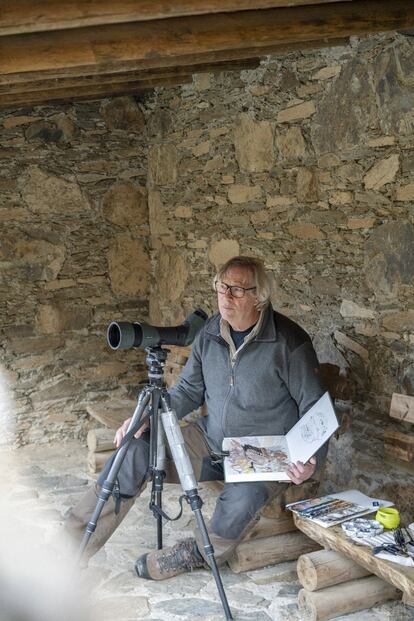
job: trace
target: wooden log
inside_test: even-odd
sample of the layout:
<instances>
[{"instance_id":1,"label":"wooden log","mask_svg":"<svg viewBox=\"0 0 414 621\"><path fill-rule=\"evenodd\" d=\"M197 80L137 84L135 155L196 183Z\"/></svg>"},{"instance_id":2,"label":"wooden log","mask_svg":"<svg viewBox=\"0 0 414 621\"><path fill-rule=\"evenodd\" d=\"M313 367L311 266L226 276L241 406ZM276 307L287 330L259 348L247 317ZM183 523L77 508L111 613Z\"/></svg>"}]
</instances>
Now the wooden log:
<instances>
[{"instance_id":1,"label":"wooden log","mask_svg":"<svg viewBox=\"0 0 414 621\"><path fill-rule=\"evenodd\" d=\"M226 62L237 63L251 59L255 59L270 54L284 54L299 50L348 45L348 38L338 38L336 39L321 39L280 45L258 46L240 49L228 50L223 50L172 57L167 56L143 59L139 58L125 61L117 60L113 62L108 61L103 64L90 64L86 66L68 66L49 69L10 73L3 75L0 71L0 85L10 86L38 80L58 80L69 77L100 76L115 75L116 73L137 72L138 77L146 71L146 78L154 71L154 77L158 77L157 71L162 71L168 68L181 68L198 66L210 63Z\"/></svg>"},{"instance_id":2,"label":"wooden log","mask_svg":"<svg viewBox=\"0 0 414 621\"><path fill-rule=\"evenodd\" d=\"M153 66L162 66L166 57L175 65L177 58L212 52L238 50L255 47L264 48L271 46L333 39L412 27L412 0L395 0L391 3L387 0L360 0L356 2L341 2L310 6L243 11L213 15L183 17L179 19L126 23L66 30L24 34L0 37L0 74L80 67L104 65L139 59L141 68Z\"/></svg>"},{"instance_id":3,"label":"wooden log","mask_svg":"<svg viewBox=\"0 0 414 621\"><path fill-rule=\"evenodd\" d=\"M395 458L410 463L414 463L414 435L406 434L390 429L384 429L384 452L388 459Z\"/></svg>"},{"instance_id":4,"label":"wooden log","mask_svg":"<svg viewBox=\"0 0 414 621\"><path fill-rule=\"evenodd\" d=\"M299 581L306 590L311 591L316 591L329 586L372 575L372 572L359 565L353 561L334 551L330 550L319 550L299 557L297 565L297 570Z\"/></svg>"},{"instance_id":5,"label":"wooden log","mask_svg":"<svg viewBox=\"0 0 414 621\"><path fill-rule=\"evenodd\" d=\"M414 396L405 395L396 393L393 393L391 403L389 415L393 418L407 422L414 423Z\"/></svg>"},{"instance_id":6,"label":"wooden log","mask_svg":"<svg viewBox=\"0 0 414 621\"><path fill-rule=\"evenodd\" d=\"M393 471L397 469L399 473L400 472L408 473L409 476L414 477L414 463L410 462L406 462L401 460L396 460L396 458L391 456L389 458L386 453L384 456L384 468L389 466ZM411 509L409 515L411 517Z\"/></svg>"},{"instance_id":7,"label":"wooden log","mask_svg":"<svg viewBox=\"0 0 414 621\"><path fill-rule=\"evenodd\" d=\"M320 363L320 372L323 382L333 399L348 400L352 399L355 394L355 385L350 380L345 377L340 375L340 367L330 363Z\"/></svg>"},{"instance_id":8,"label":"wooden log","mask_svg":"<svg viewBox=\"0 0 414 621\"><path fill-rule=\"evenodd\" d=\"M111 429L116 430L125 420L133 415L136 406L136 402L131 400L121 400L109 400L105 402L90 404L86 407L88 414L105 426Z\"/></svg>"},{"instance_id":9,"label":"wooden log","mask_svg":"<svg viewBox=\"0 0 414 621\"><path fill-rule=\"evenodd\" d=\"M309 591L301 589L298 595L298 605L304 621L321 621L368 608L386 601L400 599L401 593L393 586L375 576L371 576L329 587L320 591Z\"/></svg>"},{"instance_id":10,"label":"wooden log","mask_svg":"<svg viewBox=\"0 0 414 621\"><path fill-rule=\"evenodd\" d=\"M290 532L284 534L243 542L237 547L233 555L229 560L228 563L233 572L238 573L243 571L255 569L282 562L296 559L302 554L313 551L321 547L313 541L299 532Z\"/></svg>"},{"instance_id":11,"label":"wooden log","mask_svg":"<svg viewBox=\"0 0 414 621\"><path fill-rule=\"evenodd\" d=\"M291 514L287 514L277 519L270 519L262 516L256 525L246 538L246 541L257 539L266 538L290 532L296 531L297 529L293 521L293 517Z\"/></svg>"},{"instance_id":12,"label":"wooden log","mask_svg":"<svg viewBox=\"0 0 414 621\"><path fill-rule=\"evenodd\" d=\"M135 82L143 80L165 80L171 78L178 78L184 76L187 80L189 75L200 73L211 73L227 71L237 71L257 68L261 60L257 58L238 61L205 63L176 67L171 67L129 71L119 71L108 73L62 77L39 79L39 74L30 74L31 78L27 75L25 80L19 79L15 82L13 80L2 82L0 79L0 94L12 93L17 94L33 91L41 91L82 87L88 86L92 89L95 85L107 84L109 87L113 84L119 85L124 83ZM187 361L187 357L177 354L179 365L181 360ZM171 355L169 362L176 362Z\"/></svg>"},{"instance_id":13,"label":"wooden log","mask_svg":"<svg viewBox=\"0 0 414 621\"><path fill-rule=\"evenodd\" d=\"M25 93L13 93L13 89L8 93L0 95L0 107L7 108L14 106L29 105L33 105L44 102L56 102L71 101L89 99L91 100L109 96L132 94L140 93L158 87L175 86L192 82L192 76L184 76L150 79L146 80L129 82L102 84L97 83L93 85L67 88L48 89L39 91L32 91Z\"/></svg>"},{"instance_id":14,"label":"wooden log","mask_svg":"<svg viewBox=\"0 0 414 621\"><path fill-rule=\"evenodd\" d=\"M276 498L265 506L261 513L265 517L271 519L279 519L286 515L285 505L285 501L278 498Z\"/></svg>"},{"instance_id":15,"label":"wooden log","mask_svg":"<svg viewBox=\"0 0 414 621\"><path fill-rule=\"evenodd\" d=\"M87 460L89 472L91 474L96 474L100 472L106 462L110 457L114 451L104 451L97 453L91 453L93 452L88 453L88 458Z\"/></svg>"},{"instance_id":16,"label":"wooden log","mask_svg":"<svg viewBox=\"0 0 414 621\"><path fill-rule=\"evenodd\" d=\"M0 35L45 31L136 21L143 21L176 17L257 9L338 2L344 0L205 0L201 2L197 0L176 0L169 2L162 0L119 0L115 3L111 0L82 0L82 2L73 2L73 0L16 0L12 2L2 0L1 12Z\"/></svg>"},{"instance_id":17,"label":"wooden log","mask_svg":"<svg viewBox=\"0 0 414 621\"><path fill-rule=\"evenodd\" d=\"M294 521L298 528L312 538L319 542L321 546L330 548L353 560L358 564L363 566L368 570L405 592L412 598L414 598L414 592L413 569L396 563L388 562L378 558L372 554L372 549L367 546L361 546L357 545L346 537L340 525L328 528L324 528L307 519L301 518L294 513Z\"/></svg>"},{"instance_id":18,"label":"wooden log","mask_svg":"<svg viewBox=\"0 0 414 621\"><path fill-rule=\"evenodd\" d=\"M320 482L316 480L310 479L299 485L289 485L283 495L275 498L265 506L260 514L268 518L280 518L290 512L285 510L286 504L297 502L304 499L311 498L316 496L319 488Z\"/></svg>"},{"instance_id":19,"label":"wooden log","mask_svg":"<svg viewBox=\"0 0 414 621\"><path fill-rule=\"evenodd\" d=\"M113 443L114 437L114 431L106 428L98 428L89 430L87 437L87 445L90 453L96 453L106 451L111 451L115 448Z\"/></svg>"}]
</instances>

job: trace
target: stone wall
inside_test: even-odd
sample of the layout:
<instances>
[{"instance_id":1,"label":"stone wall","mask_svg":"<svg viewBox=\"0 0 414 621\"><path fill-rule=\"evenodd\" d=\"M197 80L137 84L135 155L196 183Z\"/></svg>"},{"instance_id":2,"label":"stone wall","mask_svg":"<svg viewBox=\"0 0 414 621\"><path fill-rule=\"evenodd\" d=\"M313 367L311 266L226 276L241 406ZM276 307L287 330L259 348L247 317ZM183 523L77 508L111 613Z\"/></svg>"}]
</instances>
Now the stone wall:
<instances>
[{"instance_id":1,"label":"stone wall","mask_svg":"<svg viewBox=\"0 0 414 621\"><path fill-rule=\"evenodd\" d=\"M389 487L402 501L413 474L393 464L384 469L382 435L385 425L409 433L409 425L390 423L388 413L392 392L414 394L414 128L413 39L399 34L353 40L346 46L268 58L252 72L195 75L192 85L158 91L140 103L127 99L1 113L1 177L3 234L1 248L4 376L14 388L18 411L18 437L24 443L83 433L86 403L127 394L143 371L140 352L113 353L106 349L104 333L110 318L145 319L148 309L153 324L179 323L196 305L213 312L216 304L210 281L216 266L238 252L261 256L274 279L273 305L305 327L312 336L321 361L339 365L355 385L355 401L338 405L350 415L350 428L331 443L329 485L356 485L372 494ZM180 356L175 354L168 374L175 375ZM401 489L395 485L395 473L400 477Z\"/></svg>"},{"instance_id":2,"label":"stone wall","mask_svg":"<svg viewBox=\"0 0 414 621\"><path fill-rule=\"evenodd\" d=\"M151 317L166 322L177 320L198 304L211 311L216 307L210 281L216 265L238 253L260 255L274 278L273 305L305 327L312 335L320 360L339 365L356 387L355 402L338 404L352 418L348 431L332 441L329 480L332 486L348 486L350 482L374 494L383 489L396 493L395 474L408 486L411 472L384 464L382 433L386 425L410 433L410 426L391 423L388 414L392 392L414 394L414 84L411 70L414 60L414 40L400 35L390 35L352 41L348 46L268 58L257 70L231 74L196 76L192 85L157 93L150 116L148 185L154 273L158 284L151 296ZM407 507L407 497L401 492L396 500ZM410 503L414 495L411 481Z\"/></svg>"},{"instance_id":3,"label":"stone wall","mask_svg":"<svg viewBox=\"0 0 414 621\"><path fill-rule=\"evenodd\" d=\"M16 425L9 425L6 439L19 443L38 442L76 436L87 430L85 405L104 399L109 393L124 396L142 377L142 354L112 352L106 344L106 326L113 319L137 320L147 318L150 270L148 209L146 188L147 152L144 115L134 99L122 98L113 101L91 102L65 106L48 106L1 113L0 219L2 230L0 247L2 363L0 374L3 395L9 386L9 408L0 407L3 430L13 412Z\"/></svg>"}]
</instances>

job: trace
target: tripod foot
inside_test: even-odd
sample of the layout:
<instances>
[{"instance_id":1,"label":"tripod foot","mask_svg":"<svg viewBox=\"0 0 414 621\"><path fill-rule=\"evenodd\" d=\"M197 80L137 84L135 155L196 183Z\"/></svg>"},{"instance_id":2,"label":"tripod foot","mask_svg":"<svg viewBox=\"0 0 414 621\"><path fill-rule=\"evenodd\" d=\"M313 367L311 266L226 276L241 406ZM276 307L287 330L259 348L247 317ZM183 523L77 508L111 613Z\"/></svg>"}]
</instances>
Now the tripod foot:
<instances>
[{"instance_id":1,"label":"tripod foot","mask_svg":"<svg viewBox=\"0 0 414 621\"><path fill-rule=\"evenodd\" d=\"M194 569L207 567L198 549L196 542L194 538L189 538L179 542L173 546L145 554L138 558L135 564L135 569L138 576L145 579L158 580L164 580L189 571Z\"/></svg>"}]
</instances>

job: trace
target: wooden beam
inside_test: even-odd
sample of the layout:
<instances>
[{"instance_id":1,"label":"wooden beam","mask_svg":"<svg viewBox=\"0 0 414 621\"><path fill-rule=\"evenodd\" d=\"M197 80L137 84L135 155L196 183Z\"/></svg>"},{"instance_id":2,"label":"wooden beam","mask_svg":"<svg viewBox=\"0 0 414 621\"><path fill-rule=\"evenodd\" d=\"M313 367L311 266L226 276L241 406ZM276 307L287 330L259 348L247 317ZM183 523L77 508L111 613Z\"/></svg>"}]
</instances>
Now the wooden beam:
<instances>
[{"instance_id":1,"label":"wooden beam","mask_svg":"<svg viewBox=\"0 0 414 621\"><path fill-rule=\"evenodd\" d=\"M302 588L298 594L298 606L302 617L308 621L323 621L368 608L387 601L400 599L401 594L395 587L375 576L371 576L328 587L320 591L312 592Z\"/></svg>"},{"instance_id":2,"label":"wooden beam","mask_svg":"<svg viewBox=\"0 0 414 621\"><path fill-rule=\"evenodd\" d=\"M405 395L403 394L393 393L391 403L389 415L391 417L402 421L414 423L414 396Z\"/></svg>"},{"instance_id":3,"label":"wooden beam","mask_svg":"<svg viewBox=\"0 0 414 621\"><path fill-rule=\"evenodd\" d=\"M333 4L239 12L231 14L210 15L97 27L84 28L76 30L0 37L0 74L51 70L113 66L122 62L139 61L141 68L165 66L165 59L171 60L173 64L184 56L236 51L252 48L265 50L272 46L292 44L406 28L414 26L414 5L412 0L359 0L355 2L340 2Z\"/></svg>"},{"instance_id":4,"label":"wooden beam","mask_svg":"<svg viewBox=\"0 0 414 621\"><path fill-rule=\"evenodd\" d=\"M308 591L317 591L333 585L339 584L360 578L372 574L368 570L342 555L332 550L320 550L299 556L297 564L297 572L299 581L304 588Z\"/></svg>"},{"instance_id":5,"label":"wooden beam","mask_svg":"<svg viewBox=\"0 0 414 621\"><path fill-rule=\"evenodd\" d=\"M34 91L47 91L51 89L64 88L68 89L88 86L92 88L96 84L117 84L150 79L154 80L183 76L187 76L199 73L211 73L227 71L237 71L255 69L260 64L260 59L255 58L237 61L230 61L173 67L158 68L140 71L127 71L112 73L84 75L43 79L39 79L39 73L31 74L32 80L25 78L13 83L9 81L0 83L0 97L4 94L17 94ZM23 74L18 74L21 78Z\"/></svg>"},{"instance_id":6,"label":"wooden beam","mask_svg":"<svg viewBox=\"0 0 414 621\"><path fill-rule=\"evenodd\" d=\"M114 446L114 433L112 430L105 428L97 428L95 429L89 429L87 436L87 445L90 452L94 453L106 451L113 451L115 447Z\"/></svg>"},{"instance_id":7,"label":"wooden beam","mask_svg":"<svg viewBox=\"0 0 414 621\"><path fill-rule=\"evenodd\" d=\"M192 82L192 75L183 75L176 77L162 78L107 84L96 84L89 86L49 89L45 91L31 91L23 93L14 93L2 94L0 97L0 108L9 108L23 106L30 106L43 103L47 103L69 101L78 101L87 99L92 100L112 96L118 96L128 94L138 94L159 87L170 87Z\"/></svg>"},{"instance_id":8,"label":"wooden beam","mask_svg":"<svg viewBox=\"0 0 414 621\"><path fill-rule=\"evenodd\" d=\"M186 16L285 7L332 3L342 0L171 0L167 2L163 0L112 0L84 0L80 2L75 0L7 0L1 2L0 27L0 36L56 30L60 30L138 21L145 21Z\"/></svg>"},{"instance_id":9,"label":"wooden beam","mask_svg":"<svg viewBox=\"0 0 414 621\"><path fill-rule=\"evenodd\" d=\"M251 570L274 564L297 559L301 554L305 554L316 550L320 548L319 544L299 532L289 532L270 537L241 542L237 547L228 561L230 567L234 573Z\"/></svg>"},{"instance_id":10,"label":"wooden beam","mask_svg":"<svg viewBox=\"0 0 414 621\"><path fill-rule=\"evenodd\" d=\"M384 429L384 454L388 459L395 458L410 463L414 463L414 435L406 434L390 429Z\"/></svg>"},{"instance_id":11,"label":"wooden beam","mask_svg":"<svg viewBox=\"0 0 414 621\"><path fill-rule=\"evenodd\" d=\"M319 40L294 44L278 45L258 48L256 47L216 52L205 54L196 54L174 58L166 57L152 61L137 60L84 67L75 67L46 71L35 71L0 75L0 84L10 89L15 85L37 80L58 80L68 77L97 76L116 75L116 73L137 72L157 75L157 71L162 71L173 68L198 67L221 62L225 63L229 66L240 62L247 61L271 54L285 54L304 49L318 49L340 45L345 45L349 42L347 38L341 39ZM148 64L157 66L148 67Z\"/></svg>"}]
</instances>

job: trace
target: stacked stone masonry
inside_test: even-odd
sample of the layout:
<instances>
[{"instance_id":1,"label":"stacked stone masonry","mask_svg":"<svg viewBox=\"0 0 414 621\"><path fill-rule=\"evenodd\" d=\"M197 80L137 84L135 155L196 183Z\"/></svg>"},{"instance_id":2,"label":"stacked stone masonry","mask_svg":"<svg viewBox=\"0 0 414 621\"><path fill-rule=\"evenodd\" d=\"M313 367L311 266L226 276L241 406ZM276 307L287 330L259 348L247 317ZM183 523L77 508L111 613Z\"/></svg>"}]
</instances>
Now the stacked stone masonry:
<instances>
[{"instance_id":1,"label":"stacked stone masonry","mask_svg":"<svg viewBox=\"0 0 414 621\"><path fill-rule=\"evenodd\" d=\"M1 279L2 355L1 391L9 400L2 413L4 420L13 412L16 426L2 426L9 431L3 441L11 439L18 443L42 442L83 435L89 426L85 408L87 404L104 399L110 394L125 396L142 379L143 356L136 352L112 353L106 345L106 328L111 319L147 319L150 274L148 209L146 184L147 172L147 149L144 114L134 100L122 98L118 100L13 111L1 115L0 176L1 199L0 218L2 229L0 252Z\"/></svg>"},{"instance_id":2,"label":"stacked stone masonry","mask_svg":"<svg viewBox=\"0 0 414 621\"><path fill-rule=\"evenodd\" d=\"M84 434L89 426L84 407L91 401L134 394L139 380L146 375L141 351L112 352L106 347L105 330L110 319L147 320L159 325L177 324L198 305L213 313L216 304L211 282L216 266L238 252L262 257L273 279L273 304L311 333L321 361L339 365L357 387L354 402L337 404L352 418L348 430L330 443L328 486L339 487L354 485L371 494L386 493L407 510L414 497L411 467L384 463L383 438L392 392L414 395L414 85L412 75L414 38L395 33L354 40L342 47L267 57L255 71L196 75L191 84L173 89L160 89L144 99L125 98L0 112L0 172L2 239L0 249L2 288L2 380L16 414L15 440L19 443L50 441ZM392 422L392 428L410 434L409 424ZM174 357L168 371L176 374L178 358Z\"/></svg>"}]
</instances>

